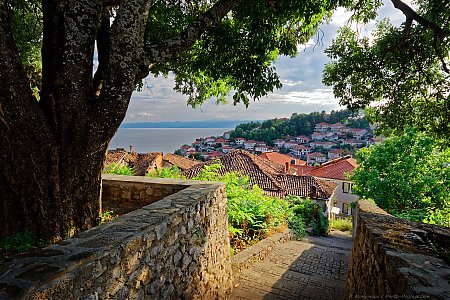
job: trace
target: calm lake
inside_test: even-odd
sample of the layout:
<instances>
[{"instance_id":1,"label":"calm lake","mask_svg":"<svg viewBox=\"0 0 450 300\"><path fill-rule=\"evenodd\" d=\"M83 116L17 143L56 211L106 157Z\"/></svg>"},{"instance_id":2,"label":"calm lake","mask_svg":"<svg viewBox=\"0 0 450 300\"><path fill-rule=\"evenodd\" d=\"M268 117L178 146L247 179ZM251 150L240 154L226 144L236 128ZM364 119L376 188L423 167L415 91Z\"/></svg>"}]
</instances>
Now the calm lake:
<instances>
[{"instance_id":1,"label":"calm lake","mask_svg":"<svg viewBox=\"0 0 450 300\"><path fill-rule=\"evenodd\" d=\"M184 144L190 145L197 138L211 136L221 136L226 131L232 130L229 128L119 128L119 129L111 141L109 147L110 150L117 148L122 148L129 149L129 145L133 145L134 151L141 153L152 152L172 153L177 149Z\"/></svg>"}]
</instances>

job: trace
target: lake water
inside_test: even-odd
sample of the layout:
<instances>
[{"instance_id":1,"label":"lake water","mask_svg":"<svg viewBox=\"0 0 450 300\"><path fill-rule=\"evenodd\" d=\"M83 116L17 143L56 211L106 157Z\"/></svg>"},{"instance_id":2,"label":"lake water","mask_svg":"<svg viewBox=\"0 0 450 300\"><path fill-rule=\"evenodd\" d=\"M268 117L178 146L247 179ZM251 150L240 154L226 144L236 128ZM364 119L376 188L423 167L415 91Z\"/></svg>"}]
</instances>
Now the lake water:
<instances>
[{"instance_id":1,"label":"lake water","mask_svg":"<svg viewBox=\"0 0 450 300\"><path fill-rule=\"evenodd\" d=\"M190 145L197 138L211 136L221 136L225 132L231 130L230 128L119 128L119 129L111 141L108 149L124 148L129 150L129 145L133 145L134 151L141 153L154 152L172 153L177 149L184 144Z\"/></svg>"}]
</instances>

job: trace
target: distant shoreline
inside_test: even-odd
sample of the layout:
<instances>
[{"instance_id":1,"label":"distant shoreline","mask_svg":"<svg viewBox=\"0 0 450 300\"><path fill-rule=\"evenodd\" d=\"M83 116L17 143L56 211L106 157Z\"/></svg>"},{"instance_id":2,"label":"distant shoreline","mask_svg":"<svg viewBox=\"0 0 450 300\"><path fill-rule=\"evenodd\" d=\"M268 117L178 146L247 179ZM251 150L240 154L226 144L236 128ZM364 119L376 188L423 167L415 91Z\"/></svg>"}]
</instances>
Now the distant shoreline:
<instances>
[{"instance_id":1,"label":"distant shoreline","mask_svg":"<svg viewBox=\"0 0 450 300\"><path fill-rule=\"evenodd\" d=\"M254 122L261 122L258 120L233 120L229 121L192 121L158 122L145 122L125 123L121 124L120 128L164 128L168 129L173 128L234 128L238 125L243 123Z\"/></svg>"},{"instance_id":2,"label":"distant shoreline","mask_svg":"<svg viewBox=\"0 0 450 300\"><path fill-rule=\"evenodd\" d=\"M159 152L168 153L172 153L177 149L184 144L190 144L196 140L196 138L203 138L209 136L221 136L224 132L232 130L232 128L119 128L109 145L108 149L112 150L118 148L123 148L128 149L131 144L134 150L139 153Z\"/></svg>"}]
</instances>

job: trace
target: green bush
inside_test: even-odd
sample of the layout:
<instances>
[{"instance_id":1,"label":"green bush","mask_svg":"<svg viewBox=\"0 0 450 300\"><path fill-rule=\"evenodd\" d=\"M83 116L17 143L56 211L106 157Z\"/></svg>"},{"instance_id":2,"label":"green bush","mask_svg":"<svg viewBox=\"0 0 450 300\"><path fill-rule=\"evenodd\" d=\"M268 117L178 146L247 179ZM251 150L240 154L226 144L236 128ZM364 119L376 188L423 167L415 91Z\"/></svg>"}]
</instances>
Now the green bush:
<instances>
[{"instance_id":1,"label":"green bush","mask_svg":"<svg viewBox=\"0 0 450 300\"><path fill-rule=\"evenodd\" d=\"M430 224L434 224L443 226L450 227L450 202L447 206L441 209L437 208L428 208L427 211L427 216L424 221L425 222Z\"/></svg>"},{"instance_id":2,"label":"green bush","mask_svg":"<svg viewBox=\"0 0 450 300\"><path fill-rule=\"evenodd\" d=\"M262 238L279 227L287 224L288 203L280 198L266 196L263 191L257 186L250 186L248 176L243 176L232 172L221 176L218 172L221 166L220 164L212 164L203 168L199 175L194 178L195 180L218 181L226 182L229 230L232 239L232 243L245 245L251 243L252 240L258 240Z\"/></svg>"},{"instance_id":3,"label":"green bush","mask_svg":"<svg viewBox=\"0 0 450 300\"><path fill-rule=\"evenodd\" d=\"M170 178L181 179L185 179L181 174L181 170L177 167L175 166L173 166L169 168L161 168L157 169L152 172L146 174L147 177L158 178Z\"/></svg>"},{"instance_id":4,"label":"green bush","mask_svg":"<svg viewBox=\"0 0 450 300\"><path fill-rule=\"evenodd\" d=\"M105 211L101 213L98 219L98 225L101 224L108 222L120 216L118 212L113 210L108 210L110 211Z\"/></svg>"},{"instance_id":5,"label":"green bush","mask_svg":"<svg viewBox=\"0 0 450 300\"><path fill-rule=\"evenodd\" d=\"M313 235L320 235L324 236L328 234L328 220L324 214L323 210L319 204L312 202L309 198L303 199L297 196L289 196L285 199L290 203L290 210L292 210L293 217L291 217L290 222L291 226L295 226L299 227L298 223L299 221L298 216L300 216L303 221L306 228L311 227ZM298 235L297 232L293 234Z\"/></svg>"},{"instance_id":6,"label":"green bush","mask_svg":"<svg viewBox=\"0 0 450 300\"><path fill-rule=\"evenodd\" d=\"M25 231L6 238L0 241L0 247L3 251L11 253L22 253L34 248L47 246L49 243L37 238L37 237L33 232L29 231Z\"/></svg>"},{"instance_id":7,"label":"green bush","mask_svg":"<svg viewBox=\"0 0 450 300\"><path fill-rule=\"evenodd\" d=\"M293 215L289 220L289 227L292 231L294 235L295 239L299 240L305 236L306 236L305 223L305 222L302 216L300 215Z\"/></svg>"},{"instance_id":8,"label":"green bush","mask_svg":"<svg viewBox=\"0 0 450 300\"><path fill-rule=\"evenodd\" d=\"M134 175L134 172L132 168L126 165L122 165L114 163L111 163L104 168L103 173L107 174L122 175L126 175L130 176Z\"/></svg>"},{"instance_id":9,"label":"green bush","mask_svg":"<svg viewBox=\"0 0 450 300\"><path fill-rule=\"evenodd\" d=\"M344 219L338 219L330 220L330 228L342 231L351 231L352 229L352 222L351 218L346 218Z\"/></svg>"},{"instance_id":10,"label":"green bush","mask_svg":"<svg viewBox=\"0 0 450 300\"><path fill-rule=\"evenodd\" d=\"M222 167L218 162L210 165L206 165L193 180L214 181L220 181L226 183L229 231L232 245L235 249L242 249L247 245L263 238L281 226L286 226L289 213L289 206L287 202L279 198L271 197L265 195L262 189L256 186L249 185L249 178L236 173L228 173L224 175L220 175L218 171ZM147 175L152 177L175 178L182 178L178 169L162 169L153 174Z\"/></svg>"},{"instance_id":11,"label":"green bush","mask_svg":"<svg viewBox=\"0 0 450 300\"><path fill-rule=\"evenodd\" d=\"M423 222L424 220L427 216L427 210L425 209L393 209L389 212L394 216L412 221L417 222Z\"/></svg>"}]
</instances>

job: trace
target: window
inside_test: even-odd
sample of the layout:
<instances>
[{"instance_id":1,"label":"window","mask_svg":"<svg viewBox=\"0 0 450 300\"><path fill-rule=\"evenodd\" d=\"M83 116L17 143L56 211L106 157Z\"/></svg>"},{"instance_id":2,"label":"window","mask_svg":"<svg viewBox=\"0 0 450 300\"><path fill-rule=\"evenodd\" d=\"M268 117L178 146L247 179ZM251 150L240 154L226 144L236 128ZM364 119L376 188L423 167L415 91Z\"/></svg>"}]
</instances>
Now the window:
<instances>
[{"instance_id":1,"label":"window","mask_svg":"<svg viewBox=\"0 0 450 300\"><path fill-rule=\"evenodd\" d=\"M293 165L295 165L295 160L293 158L291 161L292 166Z\"/></svg>"},{"instance_id":2,"label":"window","mask_svg":"<svg viewBox=\"0 0 450 300\"><path fill-rule=\"evenodd\" d=\"M349 204L347 203L343 203L342 206L342 213L344 214L348 214L348 212Z\"/></svg>"},{"instance_id":3,"label":"window","mask_svg":"<svg viewBox=\"0 0 450 300\"><path fill-rule=\"evenodd\" d=\"M343 181L342 186L343 193L351 193L352 184L348 182L344 182Z\"/></svg>"}]
</instances>

